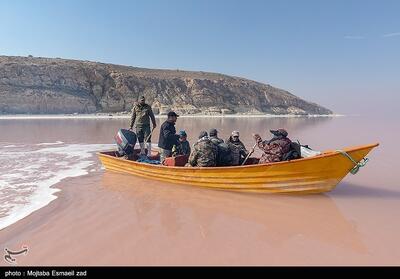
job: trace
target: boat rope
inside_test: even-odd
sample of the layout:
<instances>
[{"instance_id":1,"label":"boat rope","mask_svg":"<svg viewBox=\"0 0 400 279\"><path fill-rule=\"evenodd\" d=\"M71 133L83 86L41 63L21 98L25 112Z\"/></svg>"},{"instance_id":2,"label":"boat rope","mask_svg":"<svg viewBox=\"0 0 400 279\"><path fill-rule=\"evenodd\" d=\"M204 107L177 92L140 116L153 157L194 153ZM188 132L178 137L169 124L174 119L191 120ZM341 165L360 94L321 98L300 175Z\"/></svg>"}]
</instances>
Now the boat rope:
<instances>
[{"instance_id":1,"label":"boat rope","mask_svg":"<svg viewBox=\"0 0 400 279\"><path fill-rule=\"evenodd\" d=\"M364 158L358 162L357 162L346 152L342 150L335 150L340 153L346 157L351 161L354 163L354 167L350 170L350 173L354 175L357 174L360 168L365 166L369 160L368 158Z\"/></svg>"}]
</instances>

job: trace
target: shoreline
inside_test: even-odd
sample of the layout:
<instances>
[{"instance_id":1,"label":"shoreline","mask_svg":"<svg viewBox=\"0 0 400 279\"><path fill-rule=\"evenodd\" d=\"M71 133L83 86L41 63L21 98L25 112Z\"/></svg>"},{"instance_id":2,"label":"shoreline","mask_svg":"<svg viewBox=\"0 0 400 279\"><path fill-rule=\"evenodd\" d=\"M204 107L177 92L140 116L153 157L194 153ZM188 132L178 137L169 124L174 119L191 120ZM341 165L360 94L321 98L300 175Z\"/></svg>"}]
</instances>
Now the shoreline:
<instances>
[{"instance_id":1,"label":"shoreline","mask_svg":"<svg viewBox=\"0 0 400 279\"><path fill-rule=\"evenodd\" d=\"M30 119L130 119L132 115L128 114L118 114L99 113L95 114L34 114L30 115L24 114L0 115L0 120L7 120ZM181 115L178 117L185 118L249 118L316 118L323 117L321 118L336 117L342 117L347 116L342 114L316 115L292 115L284 114L286 115L258 114L226 114L216 115L196 114L194 115ZM166 115L155 115L155 118L166 118Z\"/></svg>"}]
</instances>

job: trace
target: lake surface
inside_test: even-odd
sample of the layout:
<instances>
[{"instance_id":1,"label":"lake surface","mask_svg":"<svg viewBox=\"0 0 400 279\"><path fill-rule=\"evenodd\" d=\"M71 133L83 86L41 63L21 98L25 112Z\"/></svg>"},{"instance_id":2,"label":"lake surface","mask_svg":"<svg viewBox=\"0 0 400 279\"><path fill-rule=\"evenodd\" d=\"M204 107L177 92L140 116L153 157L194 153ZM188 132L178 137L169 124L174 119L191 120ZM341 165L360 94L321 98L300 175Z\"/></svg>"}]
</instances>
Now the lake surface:
<instances>
[{"instance_id":1,"label":"lake surface","mask_svg":"<svg viewBox=\"0 0 400 279\"><path fill-rule=\"evenodd\" d=\"M185 129L192 144L201 130L218 129L220 137L226 139L233 130L239 130L243 141L249 149L253 145L252 134L257 132L264 138L270 138L269 129L285 128L289 133L289 137L318 150L334 149L377 142L382 144L369 155L370 162L355 176L349 174L335 190L326 194L302 196L245 194L216 191L161 183L133 177L105 172L95 155L96 151L114 148L113 139L116 130L129 126L129 119L22 119L18 120L0 119L0 229L9 225L43 207L56 198L57 186L67 178L88 176L92 187L105 189L111 193L121 192L130 184L130 193L127 197L138 212L147 212L146 218L134 218L132 222L138 222L137 233L149 237L154 233L162 233L165 240L189 244L192 240L186 233L199 233L201 237L192 243L203 258L208 257L213 246L222 249L213 255L227 259L225 263L282 264L298 264L301 257L303 263L316 263L315 254L332 263L355 263L400 264L400 217L400 180L395 168L400 152L397 143L400 134L396 119L382 116L347 116L343 117L284 118L204 118L178 118L177 130ZM153 143L158 139L158 128L153 137ZM159 128L163 119L157 119ZM191 253L182 248L181 253ZM143 220L150 223L143 227ZM72 187L80 187L79 183Z\"/></svg>"}]
</instances>

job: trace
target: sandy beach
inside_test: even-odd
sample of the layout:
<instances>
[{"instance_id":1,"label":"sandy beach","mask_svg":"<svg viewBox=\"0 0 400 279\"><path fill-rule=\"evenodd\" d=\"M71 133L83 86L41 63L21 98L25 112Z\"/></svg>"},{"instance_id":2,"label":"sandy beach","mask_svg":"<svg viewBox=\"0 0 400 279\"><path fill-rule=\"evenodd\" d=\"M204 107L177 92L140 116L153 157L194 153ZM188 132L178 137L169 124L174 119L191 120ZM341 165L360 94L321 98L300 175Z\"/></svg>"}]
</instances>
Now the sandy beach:
<instances>
[{"instance_id":1,"label":"sandy beach","mask_svg":"<svg viewBox=\"0 0 400 279\"><path fill-rule=\"evenodd\" d=\"M290 195L247 194L201 189L158 182L130 176L105 172L94 157L94 168L85 175L65 179L51 187L62 190L54 194L58 197L37 211L0 231L1 249L7 248L17 250L24 246L29 248L28 254L17 256L18 265L399 265L400 247L398 240L400 225L397 217L400 195L398 180L392 164L397 156L394 152L395 137L387 135L376 124L377 130L371 133L370 126L382 120L360 117L343 117L324 119L198 119L195 126L191 119L181 119L177 125L186 129L193 139L196 130L212 125L220 128L224 135L234 127L239 127L247 145L251 144L250 131L279 126L287 127L293 138L300 138L317 149L332 148L380 140L383 146L370 155L371 162L355 176L348 176L334 191L327 194L294 196ZM2 137L1 141L18 143L31 142L39 143L60 140L65 143L110 143L117 127L122 127L127 120L99 120L95 122L80 120L1 120L0 125L2 129L13 126L14 130ZM19 138L19 131L29 128L31 132L29 138ZM349 133L349 127L358 127L357 133ZM8 265L3 260L0 265Z\"/></svg>"}]
</instances>

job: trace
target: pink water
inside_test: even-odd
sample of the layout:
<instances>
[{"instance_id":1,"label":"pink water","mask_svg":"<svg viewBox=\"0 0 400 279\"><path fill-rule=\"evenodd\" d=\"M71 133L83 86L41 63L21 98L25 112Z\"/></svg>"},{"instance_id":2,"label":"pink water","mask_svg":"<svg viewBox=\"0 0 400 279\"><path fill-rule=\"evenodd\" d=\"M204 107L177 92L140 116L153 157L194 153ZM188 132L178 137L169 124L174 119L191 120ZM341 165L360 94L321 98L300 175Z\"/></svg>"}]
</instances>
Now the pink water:
<instances>
[{"instance_id":1,"label":"pink water","mask_svg":"<svg viewBox=\"0 0 400 279\"><path fill-rule=\"evenodd\" d=\"M39 227L37 233L29 236L38 241L46 239L49 243L61 241L53 236L64 231L77 243L86 237L82 234L76 235L60 224L76 219L77 212L87 212L88 223L104 229L90 232L93 244L97 241L106 247L115 247L115 240L109 238L113 235L124 240L125 246L133 249L113 251L113 255L97 255L89 244L79 261L91 264L250 264L400 264L400 242L398 238L400 231L400 186L396 163L400 155L396 142L400 135L395 119L381 116L350 116L346 117L323 118L179 118L176 129L185 129L192 143L200 130L216 127L224 139L233 130L239 130L243 141L250 147L252 143L251 133L256 132L267 138L266 130L283 127L287 129L290 137L319 150L336 149L348 146L378 142L382 144L369 155L370 161L356 176L348 175L335 191L326 194L308 196L254 195L215 191L168 184L122 175L104 172L93 153L97 150L110 147L116 130L129 124L129 120L0 120L0 145L1 150L0 185L1 198L0 219L5 218L14 205L18 212L18 204L35 202L34 192L43 186L43 181L53 177L68 169L66 177L73 176L82 178L60 183L83 199L80 204L74 204L74 199L69 200L75 209L46 215L50 220L47 227ZM45 263L75 263L73 240L69 240L66 255L47 259L46 254L37 253L35 257ZM36 181L32 180L29 188L20 174L35 161L37 171L31 169L26 175L43 176ZM36 210L48 203L53 193L49 190L36 208L30 208ZM4 236L4 243L15 244L15 240L0 232L0 238ZM84 200L89 195L96 198L89 203ZM112 223L114 229L104 226L105 222ZM42 251L51 251L51 244L44 250L41 242ZM157 131L152 139L159 137Z\"/></svg>"}]
</instances>

